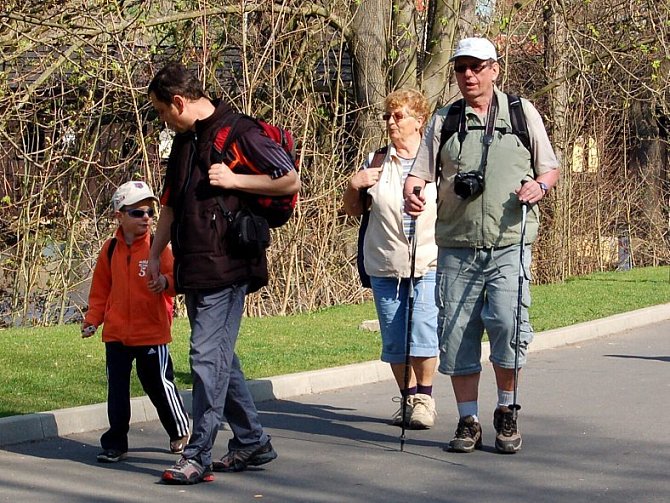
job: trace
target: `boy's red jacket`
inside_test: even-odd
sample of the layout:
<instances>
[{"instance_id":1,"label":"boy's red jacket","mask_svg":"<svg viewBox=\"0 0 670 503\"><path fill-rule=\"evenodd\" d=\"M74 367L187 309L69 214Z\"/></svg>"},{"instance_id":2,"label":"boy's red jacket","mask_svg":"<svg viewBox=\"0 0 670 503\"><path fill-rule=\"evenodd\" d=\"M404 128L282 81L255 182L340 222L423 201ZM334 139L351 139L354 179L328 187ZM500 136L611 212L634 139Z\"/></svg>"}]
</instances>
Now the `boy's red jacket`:
<instances>
[{"instance_id":1,"label":"boy's red jacket","mask_svg":"<svg viewBox=\"0 0 670 503\"><path fill-rule=\"evenodd\" d=\"M160 258L160 272L168 278L168 289L160 294L152 293L148 288L148 261L152 237L147 233L128 246L119 227L116 233L116 245L110 261L107 254L111 239L105 242L99 255L94 271L89 296L89 306L84 321L96 326L103 324L102 335L103 342L120 342L128 346L137 346L166 344L171 341L171 326L173 311L173 298L175 294L173 276L173 257L169 245L163 252Z\"/></svg>"}]
</instances>

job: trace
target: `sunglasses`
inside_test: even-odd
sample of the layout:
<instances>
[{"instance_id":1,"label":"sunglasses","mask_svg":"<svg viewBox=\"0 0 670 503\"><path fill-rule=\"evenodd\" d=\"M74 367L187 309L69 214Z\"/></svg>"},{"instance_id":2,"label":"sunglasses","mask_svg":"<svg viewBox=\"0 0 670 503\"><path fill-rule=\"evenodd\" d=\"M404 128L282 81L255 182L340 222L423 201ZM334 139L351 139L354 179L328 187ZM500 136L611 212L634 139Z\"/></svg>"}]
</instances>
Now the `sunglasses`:
<instances>
[{"instance_id":1,"label":"sunglasses","mask_svg":"<svg viewBox=\"0 0 670 503\"><path fill-rule=\"evenodd\" d=\"M392 116L396 123L399 122L407 117L410 117L410 115L405 115L401 112L395 112L391 113L387 112L383 114L382 113L382 118L384 121L388 121Z\"/></svg>"},{"instance_id":2,"label":"sunglasses","mask_svg":"<svg viewBox=\"0 0 670 503\"><path fill-rule=\"evenodd\" d=\"M135 209L127 210L125 211L130 217L135 218L143 218L146 214L149 218L153 218L154 216L154 209L152 208L147 209L149 210Z\"/></svg>"},{"instance_id":3,"label":"sunglasses","mask_svg":"<svg viewBox=\"0 0 670 503\"><path fill-rule=\"evenodd\" d=\"M490 62L484 62L482 63L459 64L454 66L454 70L456 73L463 74L469 69L475 74L479 74L482 71L487 67L490 66Z\"/></svg>"}]
</instances>

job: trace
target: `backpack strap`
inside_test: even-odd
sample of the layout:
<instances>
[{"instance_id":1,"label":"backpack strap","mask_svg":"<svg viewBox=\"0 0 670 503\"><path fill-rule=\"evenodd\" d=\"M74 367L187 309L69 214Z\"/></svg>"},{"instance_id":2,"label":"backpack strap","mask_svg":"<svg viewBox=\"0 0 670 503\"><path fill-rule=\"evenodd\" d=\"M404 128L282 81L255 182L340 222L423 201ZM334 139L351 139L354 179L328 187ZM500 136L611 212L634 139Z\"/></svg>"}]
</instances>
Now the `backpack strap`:
<instances>
[{"instance_id":1,"label":"backpack strap","mask_svg":"<svg viewBox=\"0 0 670 503\"><path fill-rule=\"evenodd\" d=\"M107 256L110 267L111 266L111 262L114 251L117 243L117 239L116 237L112 237L110 241L110 243L107 249Z\"/></svg>"},{"instance_id":2,"label":"backpack strap","mask_svg":"<svg viewBox=\"0 0 670 503\"><path fill-rule=\"evenodd\" d=\"M226 152L235 139L237 132L235 128L241 118L246 115L238 113L235 113L231 121L223 143L220 149L213 144L212 147L210 157L212 164L218 163L222 163Z\"/></svg>"},{"instance_id":3,"label":"backpack strap","mask_svg":"<svg viewBox=\"0 0 670 503\"><path fill-rule=\"evenodd\" d=\"M382 167L388 151L388 146L386 145L376 150L370 163L368 168L378 168ZM360 191L361 202L363 209L363 217L366 218L369 211L367 207L367 189Z\"/></svg>"},{"instance_id":4,"label":"backpack strap","mask_svg":"<svg viewBox=\"0 0 670 503\"><path fill-rule=\"evenodd\" d=\"M441 128L439 146L436 153L435 165L436 167L436 179L439 180L439 175L441 168L440 153L446 142L454 134L459 133L459 142L462 144L467 133L465 126L465 100L461 98L452 104L449 108Z\"/></svg>"},{"instance_id":5,"label":"backpack strap","mask_svg":"<svg viewBox=\"0 0 670 503\"><path fill-rule=\"evenodd\" d=\"M511 95L507 95L512 130L513 134L517 135L526 149L532 154L532 150L530 141L530 137L526 119L521 100L518 96Z\"/></svg>"},{"instance_id":6,"label":"backpack strap","mask_svg":"<svg viewBox=\"0 0 670 503\"><path fill-rule=\"evenodd\" d=\"M384 146L376 150L370 163L369 168L378 168L382 166L388 151L388 146Z\"/></svg>"},{"instance_id":7,"label":"backpack strap","mask_svg":"<svg viewBox=\"0 0 670 503\"><path fill-rule=\"evenodd\" d=\"M235 139L236 132L235 128L241 118L245 116L245 114L235 113L228 128L225 138L220 149L213 143L211 148L210 159L212 164L223 163L226 152ZM229 223L232 222L232 212L227 208L221 195L217 195L215 199L222 211L224 216Z\"/></svg>"},{"instance_id":8,"label":"backpack strap","mask_svg":"<svg viewBox=\"0 0 670 503\"><path fill-rule=\"evenodd\" d=\"M459 136L463 137L458 140L462 142L467 131L461 131L460 123L463 122L460 117L464 118L465 106L464 99L460 99L455 102L449 107L447 115L444 120L440 134L440 141L437 154L439 159L439 153L446 142L454 134L459 132Z\"/></svg>"}]
</instances>

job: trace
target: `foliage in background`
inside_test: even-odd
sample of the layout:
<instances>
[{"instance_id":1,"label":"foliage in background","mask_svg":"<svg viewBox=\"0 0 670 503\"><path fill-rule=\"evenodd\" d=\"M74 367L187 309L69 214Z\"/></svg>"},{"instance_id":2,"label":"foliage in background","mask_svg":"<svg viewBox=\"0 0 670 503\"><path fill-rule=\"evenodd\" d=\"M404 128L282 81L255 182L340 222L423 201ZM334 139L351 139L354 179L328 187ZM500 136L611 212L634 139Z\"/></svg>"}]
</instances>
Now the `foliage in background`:
<instances>
[{"instance_id":1,"label":"foliage in background","mask_svg":"<svg viewBox=\"0 0 670 503\"><path fill-rule=\"evenodd\" d=\"M99 338L82 339L76 326L62 325L57 327L0 329L0 417L102 402L106 399L104 347ZM237 350L248 379L254 379L379 359L381 343L379 333L359 330L361 321L375 318L374 305L369 303L336 307L298 315L243 319ZM670 267L637 269L629 272L597 273L582 277L570 278L562 284L532 286L531 322L536 332L562 327L640 308L670 302ZM177 386L182 389L190 388L191 380L188 359L188 326L185 319L178 319L174 327L171 348ZM133 372L132 396L144 394Z\"/></svg>"},{"instance_id":2,"label":"foliage in background","mask_svg":"<svg viewBox=\"0 0 670 503\"><path fill-rule=\"evenodd\" d=\"M531 97L542 113L563 164L563 181L542 205L545 225L536 249L535 276L542 284L597 270L668 263L669 182L668 163L670 4L651 0L570 2L557 1L409 0L343 0L251 2L198 0L18 2L7 0L0 9L0 325L51 324L78 320L85 302L90 271L103 240L112 234L109 200L116 186L131 178L144 178L160 191L164 166L161 142L170 137L151 112L144 91L149 78L169 58L180 58L198 71L213 96L225 96L238 109L291 128L299 139L303 190L295 218L273 234L271 285L249 298L248 315L295 313L364 300L367 292L359 288L354 266L356 223L341 211L341 192L368 149L382 143L383 124L378 118L382 96L399 86L420 86L437 105L455 96L448 56L457 37L483 33L495 40L503 57L502 89Z\"/></svg>"}]
</instances>

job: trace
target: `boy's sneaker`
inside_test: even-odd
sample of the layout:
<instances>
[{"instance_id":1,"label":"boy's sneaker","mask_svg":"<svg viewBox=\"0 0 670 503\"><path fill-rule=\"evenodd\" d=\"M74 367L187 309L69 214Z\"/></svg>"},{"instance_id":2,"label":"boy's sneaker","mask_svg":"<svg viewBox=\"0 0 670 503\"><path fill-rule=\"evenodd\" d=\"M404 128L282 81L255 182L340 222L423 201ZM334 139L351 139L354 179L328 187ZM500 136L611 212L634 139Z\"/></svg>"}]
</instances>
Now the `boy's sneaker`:
<instances>
[{"instance_id":1,"label":"boy's sneaker","mask_svg":"<svg viewBox=\"0 0 670 503\"><path fill-rule=\"evenodd\" d=\"M161 477L162 481L168 484L195 484L201 482L209 482L215 480L210 467L205 467L193 459L189 459L181 457L174 466L164 471Z\"/></svg>"},{"instance_id":2,"label":"boy's sneaker","mask_svg":"<svg viewBox=\"0 0 670 503\"><path fill-rule=\"evenodd\" d=\"M409 426L413 410L413 406L414 400L415 395L410 395L406 397L406 405L405 416L404 420L405 426ZM402 412L403 412L402 402L401 405L394 415L393 415L391 420L391 424L395 426L402 426L403 422ZM398 401L397 396L393 401Z\"/></svg>"},{"instance_id":3,"label":"boy's sneaker","mask_svg":"<svg viewBox=\"0 0 670 503\"><path fill-rule=\"evenodd\" d=\"M187 435L182 437L175 440L170 440L170 452L174 454L181 454L183 451L189 440L189 436Z\"/></svg>"},{"instance_id":4,"label":"boy's sneaker","mask_svg":"<svg viewBox=\"0 0 670 503\"><path fill-rule=\"evenodd\" d=\"M450 442L448 446L448 450L454 452L468 453L472 452L476 449L481 449L482 445L482 432L480 424L471 415L459 419L459 422L454 437Z\"/></svg>"},{"instance_id":5,"label":"boy's sneaker","mask_svg":"<svg viewBox=\"0 0 670 503\"><path fill-rule=\"evenodd\" d=\"M107 449L97 455L97 461L104 463L113 463L118 462L127 458L127 452L123 452L115 449Z\"/></svg>"},{"instance_id":6,"label":"boy's sneaker","mask_svg":"<svg viewBox=\"0 0 670 503\"><path fill-rule=\"evenodd\" d=\"M263 445L259 447L256 446L243 449L235 450L230 451L218 461L213 462L213 470L219 472L237 472L245 470L249 466L259 466L268 463L277 458L277 454L271 444L269 437L268 441Z\"/></svg>"},{"instance_id":7,"label":"boy's sneaker","mask_svg":"<svg viewBox=\"0 0 670 503\"><path fill-rule=\"evenodd\" d=\"M417 393L414 397L413 404L413 409L411 414L409 423L411 428L416 429L428 429L433 426L437 415L435 405L435 400L429 395Z\"/></svg>"},{"instance_id":8,"label":"boy's sneaker","mask_svg":"<svg viewBox=\"0 0 670 503\"><path fill-rule=\"evenodd\" d=\"M506 406L499 406L494 413L494 425L496 432L495 446L498 452L502 453L513 454L520 450L522 443L522 439L517 426L517 421L514 415L514 411Z\"/></svg>"}]
</instances>

